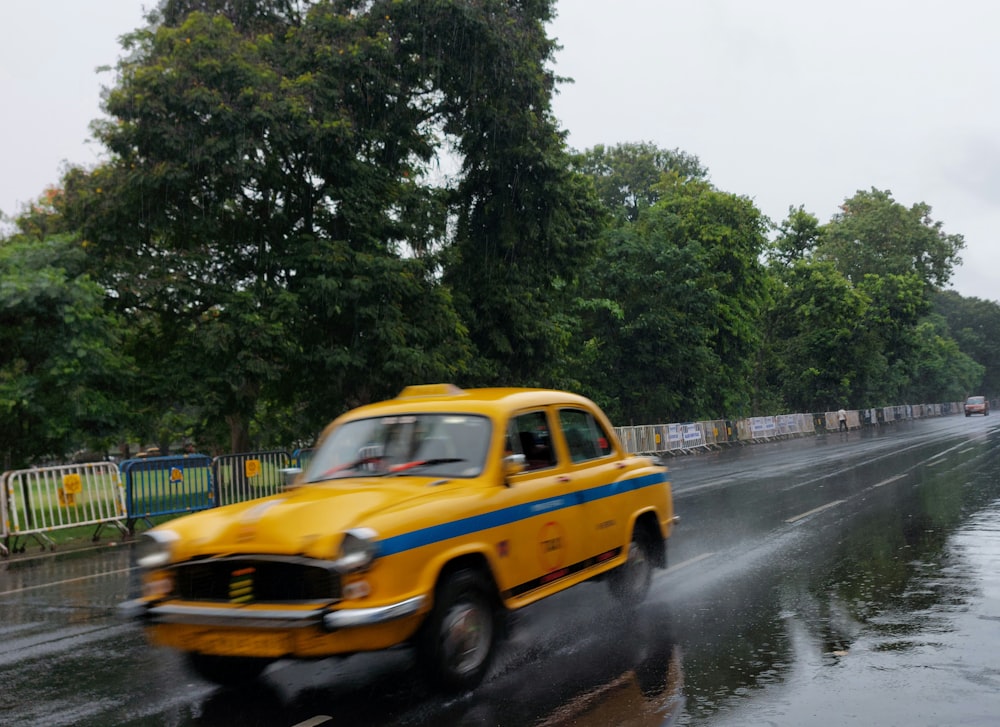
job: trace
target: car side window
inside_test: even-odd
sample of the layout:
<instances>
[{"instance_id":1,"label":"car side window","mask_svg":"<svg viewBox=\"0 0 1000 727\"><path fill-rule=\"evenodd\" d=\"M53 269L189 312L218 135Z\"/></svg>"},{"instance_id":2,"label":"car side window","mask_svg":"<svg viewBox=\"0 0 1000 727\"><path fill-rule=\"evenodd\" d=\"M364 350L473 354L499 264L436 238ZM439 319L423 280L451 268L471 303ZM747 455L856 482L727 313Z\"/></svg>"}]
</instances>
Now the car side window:
<instances>
[{"instance_id":1,"label":"car side window","mask_svg":"<svg viewBox=\"0 0 1000 727\"><path fill-rule=\"evenodd\" d=\"M610 439L601 424L587 411L576 409L561 409L559 413L559 420L567 445L571 459L575 463L598 458L611 454L612 450Z\"/></svg>"},{"instance_id":2,"label":"car side window","mask_svg":"<svg viewBox=\"0 0 1000 727\"><path fill-rule=\"evenodd\" d=\"M547 417L544 411L534 411L521 414L512 419L509 426L508 436L510 448L516 453L524 454L526 471L541 469L554 466L555 460Z\"/></svg>"}]
</instances>

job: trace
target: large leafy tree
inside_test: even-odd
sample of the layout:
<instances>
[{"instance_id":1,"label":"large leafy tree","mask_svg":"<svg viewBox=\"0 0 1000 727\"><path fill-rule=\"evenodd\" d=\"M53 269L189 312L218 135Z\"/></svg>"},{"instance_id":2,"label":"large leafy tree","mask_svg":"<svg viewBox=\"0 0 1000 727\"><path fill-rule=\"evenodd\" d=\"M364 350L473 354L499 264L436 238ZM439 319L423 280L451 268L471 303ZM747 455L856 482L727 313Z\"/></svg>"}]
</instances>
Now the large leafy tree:
<instances>
[{"instance_id":1,"label":"large leafy tree","mask_svg":"<svg viewBox=\"0 0 1000 727\"><path fill-rule=\"evenodd\" d=\"M945 233L941 222L932 219L930 206L920 201L908 208L895 201L888 190L873 189L858 192L841 205L841 209L824 228L815 253L822 258L832 260L849 280L858 283L867 275L906 274L915 273L929 291L942 288L949 281L955 266L961 263L959 254L964 247L964 239L961 235Z\"/></svg>"},{"instance_id":2,"label":"large leafy tree","mask_svg":"<svg viewBox=\"0 0 1000 727\"><path fill-rule=\"evenodd\" d=\"M641 210L648 209L660 199L659 186L664 175L675 175L682 180L708 180L708 171L697 157L678 149L669 150L663 149L650 142L618 143L612 146L598 145L573 156L574 168L592 179L597 193L604 206L614 215L633 222L637 220Z\"/></svg>"},{"instance_id":3,"label":"large leafy tree","mask_svg":"<svg viewBox=\"0 0 1000 727\"><path fill-rule=\"evenodd\" d=\"M315 3L306 13L286 12L290 3L191 3L212 12L186 12L186 3L170 2L163 16L129 38L130 55L120 62L118 85L109 92L105 106L113 119L96 126L97 135L114 155L110 163L90 174L72 174L67 181L73 219L93 245L95 267L146 336L145 350L159 361L173 361L171 397L197 401L205 418L229 423L231 449L247 451L252 420L264 399L295 401L304 426L315 427L346 406L394 392L402 376L442 376L462 362L462 332L447 294L434 276L434 259L418 255L444 223L439 191L416 183L431 155L423 103L424 78L411 71L387 27L389 17L343 3ZM164 397L152 405L171 405Z\"/></svg>"},{"instance_id":4,"label":"large leafy tree","mask_svg":"<svg viewBox=\"0 0 1000 727\"><path fill-rule=\"evenodd\" d=\"M826 409L840 404L857 407L878 406L893 402L922 400L936 383L953 392L955 381L965 381L973 370L941 334L939 326L925 321L933 291L948 280L963 243L961 236L944 234L941 224L931 221L929 207L921 204L908 209L895 202L889 193L872 190L846 200L840 212L825 226L802 208L791 208L768 254L778 284L767 326L768 343L763 378L770 382L765 388L775 400L784 401L793 408ZM942 360L956 365L956 379L949 381L939 373Z\"/></svg>"},{"instance_id":5,"label":"large leafy tree","mask_svg":"<svg viewBox=\"0 0 1000 727\"><path fill-rule=\"evenodd\" d=\"M657 201L632 222L624 215L606 236L601 257L589 271L581 306L584 318L582 382L589 391L623 421L642 422L686 420L749 412L750 388L747 383L760 341L759 326L766 289L760 257L765 244L766 220L748 199L719 191L707 182L666 173L656 187Z\"/></svg>"},{"instance_id":6,"label":"large leafy tree","mask_svg":"<svg viewBox=\"0 0 1000 727\"><path fill-rule=\"evenodd\" d=\"M961 401L973 391L978 391L986 368L960 349L959 345L951 334L948 323L941 315L935 314L924 317L916 328L914 345L917 364L912 376L910 391L913 401L928 402L950 402Z\"/></svg>"},{"instance_id":7,"label":"large leafy tree","mask_svg":"<svg viewBox=\"0 0 1000 727\"><path fill-rule=\"evenodd\" d=\"M858 368L872 362L871 339L867 337L864 325L871 299L858 290L830 263L799 260L783 270L768 316L769 347L771 355L765 362L764 378L778 391L780 400L792 411L823 411L849 404L863 374Z\"/></svg>"},{"instance_id":8,"label":"large leafy tree","mask_svg":"<svg viewBox=\"0 0 1000 727\"><path fill-rule=\"evenodd\" d=\"M85 254L79 242L65 236L48 236L40 240L23 231L0 243L0 452L3 468L20 467L44 457L61 457L83 447L105 448L122 433L127 412L124 393L135 369L121 348L121 320L104 310L104 290L85 273Z\"/></svg>"},{"instance_id":9,"label":"large leafy tree","mask_svg":"<svg viewBox=\"0 0 1000 727\"><path fill-rule=\"evenodd\" d=\"M459 169L449 206L454 231L442 277L454 292L456 304L475 348L479 365L465 377L470 383L553 384L563 379L570 329L565 314L577 270L591 258L600 216L591 187L571 171L563 137L550 108L555 78L548 67L556 44L544 33L555 4L553 0L459 2L436 0L417 0L413 2L376 4L392 14L400 34L402 52L426 68L429 85L440 97L439 133L451 144Z\"/></svg>"},{"instance_id":10,"label":"large leafy tree","mask_svg":"<svg viewBox=\"0 0 1000 727\"><path fill-rule=\"evenodd\" d=\"M727 411L732 417L748 414L751 396L748 384L761 340L760 325L767 301L766 275L761 258L767 243L766 236L769 222L749 198L717 190L707 182L671 180L663 188L663 197L653 210L670 216L676 225L672 236L678 245L696 244L702 248L703 270L694 283L714 296L713 305L705 311L704 323L711 332L711 347L720 364L704 374L708 382L708 409L697 413L706 417Z\"/></svg>"},{"instance_id":11,"label":"large leafy tree","mask_svg":"<svg viewBox=\"0 0 1000 727\"><path fill-rule=\"evenodd\" d=\"M832 261L845 276L872 301L866 325L871 335L877 335L881 344L878 366L865 384L856 390L852 401L859 406L879 405L894 400L913 400L918 394L912 389L919 377L922 355L928 351L916 329L930 309L931 296L948 282L955 266L961 262L959 254L965 243L961 235L945 233L942 222L932 219L930 206L921 202L908 208L895 201L889 191L873 189L858 192L842 204L841 209L821 231L812 255L819 259Z\"/></svg>"},{"instance_id":12,"label":"large leafy tree","mask_svg":"<svg viewBox=\"0 0 1000 727\"><path fill-rule=\"evenodd\" d=\"M141 350L172 365L174 379L203 410L205 421L229 421L232 448L245 448L261 401L288 401L283 421L315 424L339 409L393 393L403 380L453 379L466 383L554 383L562 380L572 322L565 313L577 268L589 258L600 218L591 187L572 170L549 105L554 79L547 68L554 46L544 33L553 2L443 1L380 2L261 0L165 0L148 27L134 33L105 106L112 118L95 129L113 155L110 163L90 174L74 173L67 179L71 216L93 245L95 268L147 341ZM435 180L437 166L452 157L460 169L452 184ZM176 407L173 392L145 396L156 407Z\"/></svg>"},{"instance_id":13,"label":"large leafy tree","mask_svg":"<svg viewBox=\"0 0 1000 727\"><path fill-rule=\"evenodd\" d=\"M994 397L1000 394L1000 303L972 297L964 297L950 289L934 296L934 310L946 319L948 333L958 344L960 349L984 368L982 381L973 383L962 395L981 393Z\"/></svg>"},{"instance_id":14,"label":"large leafy tree","mask_svg":"<svg viewBox=\"0 0 1000 727\"><path fill-rule=\"evenodd\" d=\"M767 255L772 265L778 268L790 266L800 260L809 259L819 241L821 230L819 219L814 215L806 211L803 206L789 208L789 216L777 226L777 235L767 251Z\"/></svg>"},{"instance_id":15,"label":"large leafy tree","mask_svg":"<svg viewBox=\"0 0 1000 727\"><path fill-rule=\"evenodd\" d=\"M677 245L670 238L670 221L661 218L609 230L604 240L603 256L586 274L578 311L582 321L575 374L582 389L599 403L613 420L626 425L692 419L709 411L709 384L704 375L720 363L712 348L708 313L717 300L714 292L697 284L704 271L703 250L699 244Z\"/></svg>"}]
</instances>

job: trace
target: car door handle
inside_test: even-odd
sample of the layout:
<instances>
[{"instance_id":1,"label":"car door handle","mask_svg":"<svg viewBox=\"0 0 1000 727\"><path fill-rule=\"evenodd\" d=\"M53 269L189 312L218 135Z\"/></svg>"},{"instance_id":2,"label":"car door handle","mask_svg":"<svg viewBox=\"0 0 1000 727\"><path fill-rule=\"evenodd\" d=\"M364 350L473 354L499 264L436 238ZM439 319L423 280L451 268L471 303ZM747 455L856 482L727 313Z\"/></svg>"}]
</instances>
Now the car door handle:
<instances>
[{"instance_id":1,"label":"car door handle","mask_svg":"<svg viewBox=\"0 0 1000 727\"><path fill-rule=\"evenodd\" d=\"M569 483L572 479L568 476L564 475L557 477L557 481L560 483Z\"/></svg>"}]
</instances>

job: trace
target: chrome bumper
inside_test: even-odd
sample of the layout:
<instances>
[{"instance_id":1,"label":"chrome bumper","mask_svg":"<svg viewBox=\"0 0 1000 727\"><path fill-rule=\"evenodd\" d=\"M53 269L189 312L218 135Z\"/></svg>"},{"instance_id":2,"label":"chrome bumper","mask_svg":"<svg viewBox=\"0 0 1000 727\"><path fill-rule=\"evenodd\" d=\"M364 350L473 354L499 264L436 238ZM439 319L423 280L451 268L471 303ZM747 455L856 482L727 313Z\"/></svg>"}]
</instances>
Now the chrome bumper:
<instances>
[{"instance_id":1,"label":"chrome bumper","mask_svg":"<svg viewBox=\"0 0 1000 727\"><path fill-rule=\"evenodd\" d=\"M120 615L127 618L143 620L155 624L179 624L269 629L302 628L319 625L331 631L342 629L376 625L414 615L422 609L427 599L421 595L397 603L379 607L333 610L327 608L296 611L277 609L252 609L245 607L210 607L152 603L139 599L128 601L118 607Z\"/></svg>"}]
</instances>

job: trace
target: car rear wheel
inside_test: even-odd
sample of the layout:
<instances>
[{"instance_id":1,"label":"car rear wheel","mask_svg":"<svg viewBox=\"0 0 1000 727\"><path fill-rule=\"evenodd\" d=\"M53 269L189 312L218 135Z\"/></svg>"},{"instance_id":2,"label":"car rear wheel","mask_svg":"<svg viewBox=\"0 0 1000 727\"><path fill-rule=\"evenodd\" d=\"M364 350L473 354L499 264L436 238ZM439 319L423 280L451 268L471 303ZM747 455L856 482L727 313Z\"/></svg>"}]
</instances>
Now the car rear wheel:
<instances>
[{"instance_id":1,"label":"car rear wheel","mask_svg":"<svg viewBox=\"0 0 1000 727\"><path fill-rule=\"evenodd\" d=\"M612 594L625 605L634 606L642 602L646 597L650 588L654 564L653 539L648 532L641 524L637 523L630 543L626 562L611 572L610 585Z\"/></svg>"},{"instance_id":2,"label":"car rear wheel","mask_svg":"<svg viewBox=\"0 0 1000 727\"><path fill-rule=\"evenodd\" d=\"M418 637L418 656L423 672L434 687L447 691L454 692L473 688L482 680L492 660L497 641L497 613L488 580L481 572L473 569L463 569L454 572L444 578L436 590L434 606Z\"/></svg>"},{"instance_id":3,"label":"car rear wheel","mask_svg":"<svg viewBox=\"0 0 1000 727\"><path fill-rule=\"evenodd\" d=\"M271 659L209 655L197 653L187 653L187 664L198 676L217 685L231 687L243 686L254 682L271 662Z\"/></svg>"}]
</instances>

